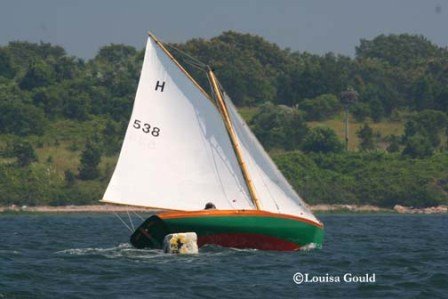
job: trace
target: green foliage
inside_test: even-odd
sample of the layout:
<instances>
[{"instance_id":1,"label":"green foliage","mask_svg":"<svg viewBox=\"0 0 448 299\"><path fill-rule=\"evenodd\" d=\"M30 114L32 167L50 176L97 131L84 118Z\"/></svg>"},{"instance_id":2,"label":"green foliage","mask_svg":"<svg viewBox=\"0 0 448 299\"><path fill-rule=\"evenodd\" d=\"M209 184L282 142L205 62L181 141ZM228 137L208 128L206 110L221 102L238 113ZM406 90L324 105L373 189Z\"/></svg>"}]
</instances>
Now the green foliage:
<instances>
[{"instance_id":1,"label":"green foliage","mask_svg":"<svg viewBox=\"0 0 448 299\"><path fill-rule=\"evenodd\" d=\"M30 90L39 87L47 86L52 83L55 79L55 75L51 67L44 62L38 61L31 65L20 82L19 87L24 90Z\"/></svg>"},{"instance_id":2,"label":"green foliage","mask_svg":"<svg viewBox=\"0 0 448 299\"><path fill-rule=\"evenodd\" d=\"M330 128L322 127L318 127L311 130L306 136L301 149L305 152L328 153L338 153L342 151L344 147L341 141L338 140L337 136L334 131Z\"/></svg>"},{"instance_id":3,"label":"green foliage","mask_svg":"<svg viewBox=\"0 0 448 299\"><path fill-rule=\"evenodd\" d=\"M220 81L238 106L253 106L269 101L290 106L298 105L307 112L307 120L321 120L331 116L338 108L332 95L337 95L352 85L359 93L360 104L353 107L353 116L360 121L369 116L375 121L388 116L393 110L406 108L422 110L427 109L448 110L448 96L446 63L448 55L446 50L436 47L420 36L406 35L379 36L371 41L363 40L357 50L357 59L352 59L330 53L321 56L284 50L258 36L229 31L209 40L195 39L175 46L215 68ZM67 118L85 120L94 115L106 115L117 121L126 121L130 114L141 65L143 53L130 46L113 44L100 49L97 56L86 63L76 58L67 56L63 48L45 43L12 42L4 47L0 47L0 66L7 79L16 80L21 89L31 92L32 104L41 108L49 119ZM204 87L208 89L208 82L204 74L186 64ZM168 45L172 52L183 62L189 59Z\"/></svg>"},{"instance_id":4,"label":"green foliage","mask_svg":"<svg viewBox=\"0 0 448 299\"><path fill-rule=\"evenodd\" d=\"M34 149L30 143L25 141L16 141L13 145L12 153L15 158L16 156L18 166L21 167L25 167L29 165L33 162L39 161L38 160L38 158L34 150Z\"/></svg>"},{"instance_id":5,"label":"green foliage","mask_svg":"<svg viewBox=\"0 0 448 299\"><path fill-rule=\"evenodd\" d=\"M124 126L120 127L120 124L109 119L106 123L104 128L102 132L102 137L103 143L105 150L105 154L111 156L109 155L117 154L120 150L124 134L123 129L125 128Z\"/></svg>"},{"instance_id":6,"label":"green foliage","mask_svg":"<svg viewBox=\"0 0 448 299\"><path fill-rule=\"evenodd\" d=\"M324 203L332 204L341 203L356 203L359 201L349 189L357 182L349 176L344 175L340 175L335 171L323 169L317 165L310 154L306 155L299 152L290 152L288 153L275 155L273 158L279 168L298 193L305 199L307 203L313 204Z\"/></svg>"},{"instance_id":7,"label":"green foliage","mask_svg":"<svg viewBox=\"0 0 448 299\"><path fill-rule=\"evenodd\" d=\"M72 186L63 186L55 189L54 196L47 201L49 205L57 206L74 204L79 205L93 204L98 202L98 201L102 196L104 192L106 186L102 182L89 180L90 181L81 181L77 182Z\"/></svg>"},{"instance_id":8,"label":"green foliage","mask_svg":"<svg viewBox=\"0 0 448 299\"><path fill-rule=\"evenodd\" d=\"M292 152L275 155L276 161L297 190L311 203L367 203L388 206L398 203L406 205L432 205L446 201L448 192L447 161L448 63L448 51L431 43L423 37L407 34L380 36L371 40L362 40L354 58L334 54L316 55L282 49L258 36L228 31L210 40L196 39L175 46L214 68L223 86L237 105L246 107L251 115L250 125L266 148ZM131 111L143 59L144 52L125 45L111 45L101 48L95 58L88 61L69 56L63 48L46 43L12 42L0 48L0 147L3 159L0 164L0 204L58 204L89 203L100 198L113 169ZM366 130L361 136L361 147L369 152L343 153L333 130L323 128L309 129L304 120L325 120L334 116L340 108L337 97L350 86L358 92L358 102L349 107L354 119L360 121L370 118L376 122L403 111L407 116L404 135L385 138L388 153L369 150L377 146L377 133ZM38 145L41 163L23 162L24 168L14 162L13 145L18 135L24 143ZM170 50L208 91L209 84L204 73L188 65L188 58L169 45ZM88 143L79 155L86 138L96 141ZM78 167L80 181L74 176ZM46 163L47 157L52 157L51 163ZM404 149L399 156L400 144ZM297 150L307 151L306 156ZM303 112L289 107L299 107Z\"/></svg>"},{"instance_id":9,"label":"green foliage","mask_svg":"<svg viewBox=\"0 0 448 299\"><path fill-rule=\"evenodd\" d=\"M374 139L374 133L372 128L366 123L365 123L363 127L358 130L357 134L360 139L360 143L359 147L361 151L368 151L373 150L377 147L376 146Z\"/></svg>"},{"instance_id":10,"label":"green foliage","mask_svg":"<svg viewBox=\"0 0 448 299\"><path fill-rule=\"evenodd\" d=\"M134 47L120 44L110 44L112 45L102 47L99 52L95 58L97 60L99 60L105 63L115 64L124 63L130 58L136 55L137 51Z\"/></svg>"},{"instance_id":11,"label":"green foliage","mask_svg":"<svg viewBox=\"0 0 448 299\"><path fill-rule=\"evenodd\" d=\"M288 64L279 75L277 81L277 103L289 105L299 104L305 99L314 98L323 94L338 94L350 84L350 74L353 70L354 64L348 57L336 55L329 53L323 56L313 55L306 53L299 53L295 52L288 55Z\"/></svg>"},{"instance_id":12,"label":"green foliage","mask_svg":"<svg viewBox=\"0 0 448 299\"><path fill-rule=\"evenodd\" d=\"M350 108L350 110L354 118L357 122L361 122L365 121L366 118L370 116L371 112L370 111L370 105L366 104L368 103L358 102Z\"/></svg>"},{"instance_id":13,"label":"green foliage","mask_svg":"<svg viewBox=\"0 0 448 299\"><path fill-rule=\"evenodd\" d=\"M302 102L299 107L302 110L306 112L305 116L308 121L316 121L330 118L339 112L341 107L338 100L336 96L331 94L325 94L312 99L307 99Z\"/></svg>"},{"instance_id":14,"label":"green foliage","mask_svg":"<svg viewBox=\"0 0 448 299\"><path fill-rule=\"evenodd\" d=\"M448 113L448 86L444 85L439 87L436 94L435 92L434 105L434 109L440 110L446 112L444 113Z\"/></svg>"},{"instance_id":15,"label":"green foliage","mask_svg":"<svg viewBox=\"0 0 448 299\"><path fill-rule=\"evenodd\" d=\"M53 86L46 88L36 88L33 92L32 96L33 100L33 104L44 111L47 118L53 120L61 116L64 109L64 104L63 99L65 98L62 92L58 86Z\"/></svg>"},{"instance_id":16,"label":"green foliage","mask_svg":"<svg viewBox=\"0 0 448 299\"><path fill-rule=\"evenodd\" d=\"M265 148L269 149L276 148L282 148L288 150L298 148L301 144L308 130L308 128L301 113L297 110L283 106L277 106L271 103L266 103L261 106L251 122L251 126L254 132Z\"/></svg>"},{"instance_id":17,"label":"green foliage","mask_svg":"<svg viewBox=\"0 0 448 299\"><path fill-rule=\"evenodd\" d=\"M47 121L42 111L34 106L14 101L0 101L0 133L17 134L15 135L24 136L31 134L41 135L44 133Z\"/></svg>"},{"instance_id":18,"label":"green foliage","mask_svg":"<svg viewBox=\"0 0 448 299\"><path fill-rule=\"evenodd\" d=\"M89 117L89 98L84 95L80 95L71 97L67 102L65 106L64 105L63 113L67 118L81 120L87 120Z\"/></svg>"},{"instance_id":19,"label":"green foliage","mask_svg":"<svg viewBox=\"0 0 448 299\"><path fill-rule=\"evenodd\" d=\"M421 110L429 107L433 107L435 83L433 79L427 76L424 76L416 80L414 84L413 89L414 105L417 110Z\"/></svg>"},{"instance_id":20,"label":"green foliage","mask_svg":"<svg viewBox=\"0 0 448 299\"><path fill-rule=\"evenodd\" d=\"M7 49L10 53L14 64L21 68L25 68L30 65L33 61L38 60L56 60L66 55L65 50L61 47L52 45L49 43L39 42L41 43L35 43L24 41L13 41L8 44Z\"/></svg>"},{"instance_id":21,"label":"green foliage","mask_svg":"<svg viewBox=\"0 0 448 299\"><path fill-rule=\"evenodd\" d=\"M72 57L63 56L56 60L51 60L50 62L54 72L56 79L57 83L67 80L72 80L79 76L80 76L80 72L83 65L83 61Z\"/></svg>"},{"instance_id":22,"label":"green foliage","mask_svg":"<svg viewBox=\"0 0 448 299\"><path fill-rule=\"evenodd\" d=\"M433 110L424 110L415 115L412 120L416 122L423 129L427 131L435 130L435 131L439 132L448 126L448 118L446 114L442 112Z\"/></svg>"},{"instance_id":23,"label":"green foliage","mask_svg":"<svg viewBox=\"0 0 448 299\"><path fill-rule=\"evenodd\" d=\"M356 54L357 58L362 59L372 58L381 60L392 64L390 65L407 67L413 63L419 63L423 60L438 55L441 51L441 49L433 44L427 39L421 35L399 34L401 35L392 34L390 35L380 35L372 40L361 39L360 46L356 48Z\"/></svg>"},{"instance_id":24,"label":"green foliage","mask_svg":"<svg viewBox=\"0 0 448 299\"><path fill-rule=\"evenodd\" d=\"M68 187L73 187L76 181L76 176L74 172L70 170L66 170L64 173L64 178L66 183Z\"/></svg>"},{"instance_id":25,"label":"green foliage","mask_svg":"<svg viewBox=\"0 0 448 299\"><path fill-rule=\"evenodd\" d=\"M413 158L423 158L431 156L433 154L434 148L429 137L424 135L418 134L417 134L407 139L406 145L402 153L402 155L407 156L409 156Z\"/></svg>"},{"instance_id":26,"label":"green foliage","mask_svg":"<svg viewBox=\"0 0 448 299\"><path fill-rule=\"evenodd\" d=\"M439 111L431 110L424 110L412 116L406 123L405 126L405 133L403 137L405 142L409 143L413 136L421 135L415 138L414 138L412 142L415 143L419 140L425 140L425 151L418 151L427 154L440 145L441 141L441 135L445 134L446 138L446 128L448 128L448 116L444 113ZM407 153L413 153L414 145L410 145L408 149ZM427 140L432 149L430 150L426 144ZM423 145L418 147L422 149Z\"/></svg>"},{"instance_id":27,"label":"green foliage","mask_svg":"<svg viewBox=\"0 0 448 299\"><path fill-rule=\"evenodd\" d=\"M226 87L226 91L237 105L242 105L251 106L268 101L274 101L277 92L276 80L279 73L278 69L287 63L287 56L286 52L280 49L275 45L266 41L260 37L248 34L241 34L231 31L223 33L219 36L208 41L200 39L195 39L188 42L184 45L175 45L180 49L189 53L196 57L200 60L212 66L220 80ZM208 83L202 76L202 82L207 89Z\"/></svg>"},{"instance_id":28,"label":"green foliage","mask_svg":"<svg viewBox=\"0 0 448 299\"><path fill-rule=\"evenodd\" d=\"M99 95L94 112L104 114L109 108L114 106L107 102L112 98L128 98L128 101L132 101L137 87L137 83L143 57L140 57L138 52L133 47L122 45L110 45L100 49L99 53L89 66L89 75L95 78L89 77L80 82L87 87L88 93L91 97L93 93ZM126 108L130 110L129 104Z\"/></svg>"},{"instance_id":29,"label":"green foliage","mask_svg":"<svg viewBox=\"0 0 448 299\"><path fill-rule=\"evenodd\" d=\"M50 198L53 198L57 190L59 177L53 167L40 163L33 163L26 167L15 167L14 165L0 164L0 191L0 201L1 205L17 204L22 205L34 205L47 203Z\"/></svg>"},{"instance_id":30,"label":"green foliage","mask_svg":"<svg viewBox=\"0 0 448 299\"><path fill-rule=\"evenodd\" d=\"M396 153L400 151L400 142L399 138L395 135L389 135L387 139L389 143L389 144L386 149L389 153Z\"/></svg>"},{"instance_id":31,"label":"green foliage","mask_svg":"<svg viewBox=\"0 0 448 299\"><path fill-rule=\"evenodd\" d=\"M439 154L427 159L415 160L411 158L377 152L367 153L313 154L303 154L299 152L288 153L275 155L274 160L296 190L309 203L315 204L319 203L340 204L348 203L369 204L385 207L392 207L396 204L418 207L432 206L448 203L446 175L446 169L448 169L448 154Z\"/></svg>"},{"instance_id":32,"label":"green foliage","mask_svg":"<svg viewBox=\"0 0 448 299\"><path fill-rule=\"evenodd\" d=\"M79 171L79 178L82 180L92 180L97 178L100 176L100 172L98 166L101 160L101 151L98 145L90 141L89 140L86 144L81 156Z\"/></svg>"},{"instance_id":33,"label":"green foliage","mask_svg":"<svg viewBox=\"0 0 448 299\"><path fill-rule=\"evenodd\" d=\"M380 100L374 99L376 100L373 100L369 103L370 107L370 115L373 121L378 122L385 116L385 112L383 106L383 105Z\"/></svg>"},{"instance_id":34,"label":"green foliage","mask_svg":"<svg viewBox=\"0 0 448 299\"><path fill-rule=\"evenodd\" d=\"M11 60L9 53L4 49L0 48L0 77L9 78L9 79L13 77L15 73Z\"/></svg>"}]
</instances>

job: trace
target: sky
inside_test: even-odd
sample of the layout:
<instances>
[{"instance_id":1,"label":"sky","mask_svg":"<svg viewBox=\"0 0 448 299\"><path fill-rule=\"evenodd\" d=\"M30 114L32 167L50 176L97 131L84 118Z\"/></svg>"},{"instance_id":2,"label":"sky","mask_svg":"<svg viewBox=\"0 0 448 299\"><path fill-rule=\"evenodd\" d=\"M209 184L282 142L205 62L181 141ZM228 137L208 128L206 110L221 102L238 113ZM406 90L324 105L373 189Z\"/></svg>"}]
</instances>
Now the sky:
<instances>
[{"instance_id":1,"label":"sky","mask_svg":"<svg viewBox=\"0 0 448 299\"><path fill-rule=\"evenodd\" d=\"M42 41L63 46L69 54L88 59L94 57L101 46L113 43L122 43L134 46L140 49L144 47L147 31L152 31L164 42L183 42L192 38L210 38L228 30L259 35L283 48L287 47L294 51L305 51L317 54L323 54L331 51L335 53L353 56L360 39L371 39L380 34L403 33L422 34L437 44L444 47L448 46L448 0L257 0L88 0L0 0L0 45L6 45L9 41L22 40L37 42Z\"/></svg>"}]
</instances>

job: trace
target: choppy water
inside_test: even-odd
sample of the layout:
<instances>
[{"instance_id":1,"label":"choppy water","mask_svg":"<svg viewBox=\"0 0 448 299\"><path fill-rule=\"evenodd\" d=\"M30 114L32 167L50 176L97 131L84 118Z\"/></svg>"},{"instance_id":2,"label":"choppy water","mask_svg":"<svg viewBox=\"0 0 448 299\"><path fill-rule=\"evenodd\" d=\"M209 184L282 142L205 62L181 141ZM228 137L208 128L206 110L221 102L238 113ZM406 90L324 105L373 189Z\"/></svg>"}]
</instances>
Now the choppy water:
<instances>
[{"instance_id":1,"label":"choppy water","mask_svg":"<svg viewBox=\"0 0 448 299\"><path fill-rule=\"evenodd\" d=\"M448 297L448 216L375 215L324 215L320 217L325 223L326 235L323 249L303 252L290 252L286 253L228 249L213 247L203 248L197 256L179 256L167 255L155 250L135 250L127 242L129 233L113 215L95 214L74 214L51 215L45 214L9 215L0 215L0 298L104 298L203 297L207 298L226 297L274 298L289 297L354 297L389 298L406 297ZM361 274L375 274L376 282L368 283L294 283L293 276L297 272L308 273L310 279L314 277L338 276L343 280L344 273Z\"/></svg>"}]
</instances>

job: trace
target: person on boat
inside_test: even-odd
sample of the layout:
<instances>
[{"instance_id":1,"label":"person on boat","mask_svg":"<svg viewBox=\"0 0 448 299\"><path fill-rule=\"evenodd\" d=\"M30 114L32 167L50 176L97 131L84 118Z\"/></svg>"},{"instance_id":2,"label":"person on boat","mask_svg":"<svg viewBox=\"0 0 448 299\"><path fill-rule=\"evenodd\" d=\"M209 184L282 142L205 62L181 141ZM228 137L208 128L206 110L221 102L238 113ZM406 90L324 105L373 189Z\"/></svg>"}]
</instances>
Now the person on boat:
<instances>
[{"instance_id":1,"label":"person on boat","mask_svg":"<svg viewBox=\"0 0 448 299\"><path fill-rule=\"evenodd\" d=\"M216 209L216 207L213 203L209 202L205 205L205 206L204 210L215 209Z\"/></svg>"}]
</instances>

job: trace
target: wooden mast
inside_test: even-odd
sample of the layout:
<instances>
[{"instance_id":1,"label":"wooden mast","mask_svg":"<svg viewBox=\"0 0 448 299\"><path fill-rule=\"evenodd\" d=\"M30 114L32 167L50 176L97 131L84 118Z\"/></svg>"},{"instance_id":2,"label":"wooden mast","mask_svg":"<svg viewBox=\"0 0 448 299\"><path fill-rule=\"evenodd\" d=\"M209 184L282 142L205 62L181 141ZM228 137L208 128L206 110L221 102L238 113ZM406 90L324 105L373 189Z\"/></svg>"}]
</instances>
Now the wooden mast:
<instances>
[{"instance_id":1,"label":"wooden mast","mask_svg":"<svg viewBox=\"0 0 448 299\"><path fill-rule=\"evenodd\" d=\"M232 125L226 105L223 99L221 91L218 85L216 77L210 67L208 73L213 88L216 95L217 104L222 116L232 144L244 178L248 188L251 198L257 209L257 211L261 209L260 203L256 193L255 188L251 179L242 155L241 149L235 132Z\"/></svg>"}]
</instances>

